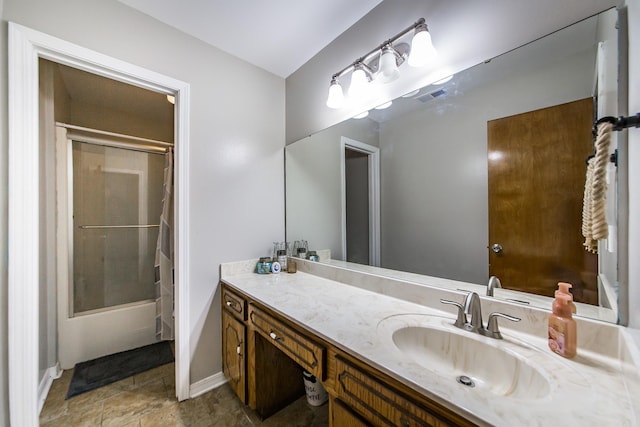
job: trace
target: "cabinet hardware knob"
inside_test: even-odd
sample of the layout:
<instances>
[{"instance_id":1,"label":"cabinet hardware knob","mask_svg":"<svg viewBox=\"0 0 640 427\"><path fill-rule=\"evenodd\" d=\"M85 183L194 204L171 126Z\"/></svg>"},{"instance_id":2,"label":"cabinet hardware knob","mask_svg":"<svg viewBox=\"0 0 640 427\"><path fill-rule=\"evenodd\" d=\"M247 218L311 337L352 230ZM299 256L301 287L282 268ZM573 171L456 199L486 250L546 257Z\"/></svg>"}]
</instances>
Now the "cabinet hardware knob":
<instances>
[{"instance_id":1,"label":"cabinet hardware knob","mask_svg":"<svg viewBox=\"0 0 640 427\"><path fill-rule=\"evenodd\" d=\"M275 332L271 331L269 334L269 336L273 339L277 341L282 341L283 339L283 338L278 336Z\"/></svg>"},{"instance_id":2,"label":"cabinet hardware knob","mask_svg":"<svg viewBox=\"0 0 640 427\"><path fill-rule=\"evenodd\" d=\"M241 355L241 344L243 343L239 343L236 350L237 350L237 354L240 355Z\"/></svg>"}]
</instances>

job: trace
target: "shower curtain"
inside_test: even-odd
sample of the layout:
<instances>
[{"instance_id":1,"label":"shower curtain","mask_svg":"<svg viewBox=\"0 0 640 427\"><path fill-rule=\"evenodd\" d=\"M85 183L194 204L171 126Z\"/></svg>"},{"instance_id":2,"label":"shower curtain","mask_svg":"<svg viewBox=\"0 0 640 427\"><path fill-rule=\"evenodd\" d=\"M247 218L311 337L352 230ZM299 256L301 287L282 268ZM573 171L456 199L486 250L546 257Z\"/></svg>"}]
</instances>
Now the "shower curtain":
<instances>
[{"instance_id":1,"label":"shower curtain","mask_svg":"<svg viewBox=\"0 0 640 427\"><path fill-rule=\"evenodd\" d=\"M165 155L164 181L161 218L155 257L156 318L156 340L174 340L174 267L173 263L174 257L173 218L173 152L170 147Z\"/></svg>"}]
</instances>

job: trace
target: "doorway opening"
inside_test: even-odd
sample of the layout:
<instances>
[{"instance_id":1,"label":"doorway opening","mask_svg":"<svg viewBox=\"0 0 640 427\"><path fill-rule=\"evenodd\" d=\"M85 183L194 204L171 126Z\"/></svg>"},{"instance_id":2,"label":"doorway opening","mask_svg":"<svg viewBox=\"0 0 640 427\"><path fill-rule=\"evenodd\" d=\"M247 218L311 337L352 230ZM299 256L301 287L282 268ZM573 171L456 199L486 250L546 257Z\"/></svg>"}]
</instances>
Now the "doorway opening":
<instances>
[{"instance_id":1,"label":"doorway opening","mask_svg":"<svg viewBox=\"0 0 640 427\"><path fill-rule=\"evenodd\" d=\"M50 288L45 282L51 281L51 263L55 267L54 248L47 244L52 229L41 208L42 200L52 196L47 182L41 179L42 165L46 147L41 146L39 135L39 62L41 58L131 85L175 97L174 140L176 144L176 201L175 205L176 231L175 247L177 258L175 279L176 291L176 393L179 400L189 398L189 370L190 354L188 312L188 264L181 260L188 260L188 224L186 212L189 189L187 168L189 151L188 124L189 84L64 41L14 23L9 23L9 181L8 244L11 249L11 256L8 262L8 284L9 400L12 425L38 425L39 402L50 386L47 382L47 372L43 373L40 356L45 349L49 350L55 329L41 314L43 305L49 307L52 298L44 298Z\"/></svg>"},{"instance_id":2,"label":"doorway opening","mask_svg":"<svg viewBox=\"0 0 640 427\"><path fill-rule=\"evenodd\" d=\"M380 175L379 148L345 137L341 137L341 144L342 232L342 246L343 260L356 263L376 266L380 266Z\"/></svg>"}]
</instances>

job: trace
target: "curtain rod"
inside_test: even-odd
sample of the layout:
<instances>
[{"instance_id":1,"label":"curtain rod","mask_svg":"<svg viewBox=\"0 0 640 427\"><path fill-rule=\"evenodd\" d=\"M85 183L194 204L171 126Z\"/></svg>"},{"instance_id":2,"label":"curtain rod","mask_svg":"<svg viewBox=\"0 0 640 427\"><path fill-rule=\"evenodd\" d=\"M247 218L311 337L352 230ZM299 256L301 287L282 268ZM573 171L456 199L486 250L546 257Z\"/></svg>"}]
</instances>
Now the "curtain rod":
<instances>
[{"instance_id":1,"label":"curtain rod","mask_svg":"<svg viewBox=\"0 0 640 427\"><path fill-rule=\"evenodd\" d=\"M74 130L85 132L126 139L134 141L142 142L150 144L154 144L163 147L172 147L175 145L173 143L162 141L138 137L122 134L99 130L78 126L64 123L60 122L56 122L56 125L69 129Z\"/></svg>"}]
</instances>

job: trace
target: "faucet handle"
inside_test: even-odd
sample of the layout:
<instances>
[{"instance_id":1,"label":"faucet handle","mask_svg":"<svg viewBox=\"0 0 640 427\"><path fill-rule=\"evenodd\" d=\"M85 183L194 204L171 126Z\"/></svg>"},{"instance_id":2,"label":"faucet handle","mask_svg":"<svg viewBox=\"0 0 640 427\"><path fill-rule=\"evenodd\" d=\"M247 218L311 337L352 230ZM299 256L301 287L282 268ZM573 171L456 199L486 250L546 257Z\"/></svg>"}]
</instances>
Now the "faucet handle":
<instances>
[{"instance_id":1,"label":"faucet handle","mask_svg":"<svg viewBox=\"0 0 640 427\"><path fill-rule=\"evenodd\" d=\"M444 304L457 306L458 310L458 314L456 320L453 325L459 328L464 328L464 327L467 322L466 314L465 313L464 306L460 303L453 301L444 299L440 299L440 302Z\"/></svg>"},{"instance_id":2,"label":"faucet handle","mask_svg":"<svg viewBox=\"0 0 640 427\"><path fill-rule=\"evenodd\" d=\"M499 330L497 318L500 317L515 322L522 320L520 318L497 312L495 312L490 314L488 320L486 329L483 333L483 335L493 338L502 339L502 336Z\"/></svg>"}]
</instances>

